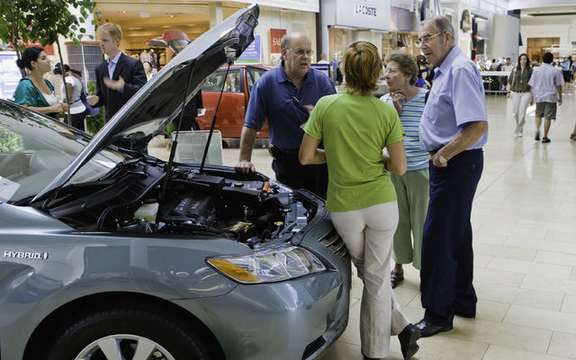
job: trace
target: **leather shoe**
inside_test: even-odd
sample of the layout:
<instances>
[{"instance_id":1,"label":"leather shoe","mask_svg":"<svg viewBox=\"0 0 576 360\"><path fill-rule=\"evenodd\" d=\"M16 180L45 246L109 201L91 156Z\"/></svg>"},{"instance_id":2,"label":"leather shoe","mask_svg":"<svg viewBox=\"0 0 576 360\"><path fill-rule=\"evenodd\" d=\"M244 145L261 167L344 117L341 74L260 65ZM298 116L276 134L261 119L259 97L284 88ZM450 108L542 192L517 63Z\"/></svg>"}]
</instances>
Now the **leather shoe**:
<instances>
[{"instance_id":1,"label":"leather shoe","mask_svg":"<svg viewBox=\"0 0 576 360\"><path fill-rule=\"evenodd\" d=\"M406 360L411 359L416 353L419 349L419 345L417 344L417 340L421 337L421 333L419 329L413 324L408 324L402 331L398 336L400 342L403 359Z\"/></svg>"},{"instance_id":2,"label":"leather shoe","mask_svg":"<svg viewBox=\"0 0 576 360\"><path fill-rule=\"evenodd\" d=\"M424 319L423 319L415 325L420 331L421 333L421 337L429 337L441 332L452 330L452 326L448 326L446 327L432 324L428 322Z\"/></svg>"}]
</instances>

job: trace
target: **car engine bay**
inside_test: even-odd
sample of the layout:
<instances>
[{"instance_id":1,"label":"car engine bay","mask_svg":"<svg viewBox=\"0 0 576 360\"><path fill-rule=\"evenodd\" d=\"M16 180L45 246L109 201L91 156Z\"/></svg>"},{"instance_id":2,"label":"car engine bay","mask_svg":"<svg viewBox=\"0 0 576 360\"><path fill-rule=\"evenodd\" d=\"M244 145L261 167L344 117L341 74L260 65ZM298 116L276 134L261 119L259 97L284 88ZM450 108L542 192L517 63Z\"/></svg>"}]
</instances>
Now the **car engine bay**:
<instances>
[{"instance_id":1,"label":"car engine bay","mask_svg":"<svg viewBox=\"0 0 576 360\"><path fill-rule=\"evenodd\" d=\"M252 246L279 238L288 238L301 231L316 214L317 203L298 192L294 192L272 183L262 175L251 175L249 179L244 175L228 170L207 170L200 175L195 167L177 167L170 174L167 185L162 166L148 164L143 161L136 161L119 167L105 178L94 182L68 185L46 200L31 205L50 213L50 215L82 232L104 232L138 234L156 234L178 238L189 238L191 234L201 238L208 237L229 238ZM166 194L161 194L162 186L166 187Z\"/></svg>"}]
</instances>

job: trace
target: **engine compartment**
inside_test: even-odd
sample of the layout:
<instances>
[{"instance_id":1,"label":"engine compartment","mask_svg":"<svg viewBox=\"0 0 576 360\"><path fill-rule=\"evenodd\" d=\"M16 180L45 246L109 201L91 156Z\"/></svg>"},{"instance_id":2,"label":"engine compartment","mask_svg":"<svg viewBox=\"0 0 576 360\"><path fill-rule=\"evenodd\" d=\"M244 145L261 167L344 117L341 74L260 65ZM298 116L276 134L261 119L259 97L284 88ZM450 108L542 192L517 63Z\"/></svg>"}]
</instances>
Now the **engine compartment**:
<instances>
[{"instance_id":1,"label":"engine compartment","mask_svg":"<svg viewBox=\"0 0 576 360\"><path fill-rule=\"evenodd\" d=\"M158 235L178 238L207 237L229 238L252 246L275 239L287 238L301 231L315 215L318 207L314 201L307 200L305 196L272 183L262 176L254 176L248 180L242 175L224 171L208 171L200 175L192 168L177 168L171 174L169 179L165 179L163 169L155 166L145 166L132 164L106 179L95 183L71 185L61 190L57 196L42 204L42 208L56 218L81 231L124 233ZM163 185L167 190L162 194Z\"/></svg>"}]
</instances>

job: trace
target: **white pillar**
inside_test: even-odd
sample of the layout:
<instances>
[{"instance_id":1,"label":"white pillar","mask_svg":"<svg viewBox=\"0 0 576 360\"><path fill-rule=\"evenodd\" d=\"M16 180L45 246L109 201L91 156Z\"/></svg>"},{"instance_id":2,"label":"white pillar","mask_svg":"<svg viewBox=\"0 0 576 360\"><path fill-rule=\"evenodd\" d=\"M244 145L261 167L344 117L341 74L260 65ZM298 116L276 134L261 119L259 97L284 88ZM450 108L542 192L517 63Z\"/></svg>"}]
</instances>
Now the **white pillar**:
<instances>
[{"instance_id":1,"label":"white pillar","mask_svg":"<svg viewBox=\"0 0 576 360\"><path fill-rule=\"evenodd\" d=\"M208 4L209 8L210 20L210 28L212 28L222 22L224 18L223 9L221 3L217 2L218 3L210 3Z\"/></svg>"}]
</instances>

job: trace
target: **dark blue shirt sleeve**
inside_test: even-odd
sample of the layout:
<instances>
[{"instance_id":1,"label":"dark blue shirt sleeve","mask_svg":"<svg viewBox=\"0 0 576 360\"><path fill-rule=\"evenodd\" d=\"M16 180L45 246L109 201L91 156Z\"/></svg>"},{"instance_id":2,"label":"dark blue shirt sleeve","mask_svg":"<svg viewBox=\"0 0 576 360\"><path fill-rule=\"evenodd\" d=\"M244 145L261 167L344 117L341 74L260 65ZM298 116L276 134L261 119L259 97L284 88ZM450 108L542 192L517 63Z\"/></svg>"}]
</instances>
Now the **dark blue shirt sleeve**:
<instances>
[{"instance_id":1,"label":"dark blue shirt sleeve","mask_svg":"<svg viewBox=\"0 0 576 360\"><path fill-rule=\"evenodd\" d=\"M262 81L257 81L253 87L249 102L245 116L244 126L259 131L262 127L266 118L267 111L266 107L266 103L264 100L264 92Z\"/></svg>"}]
</instances>

